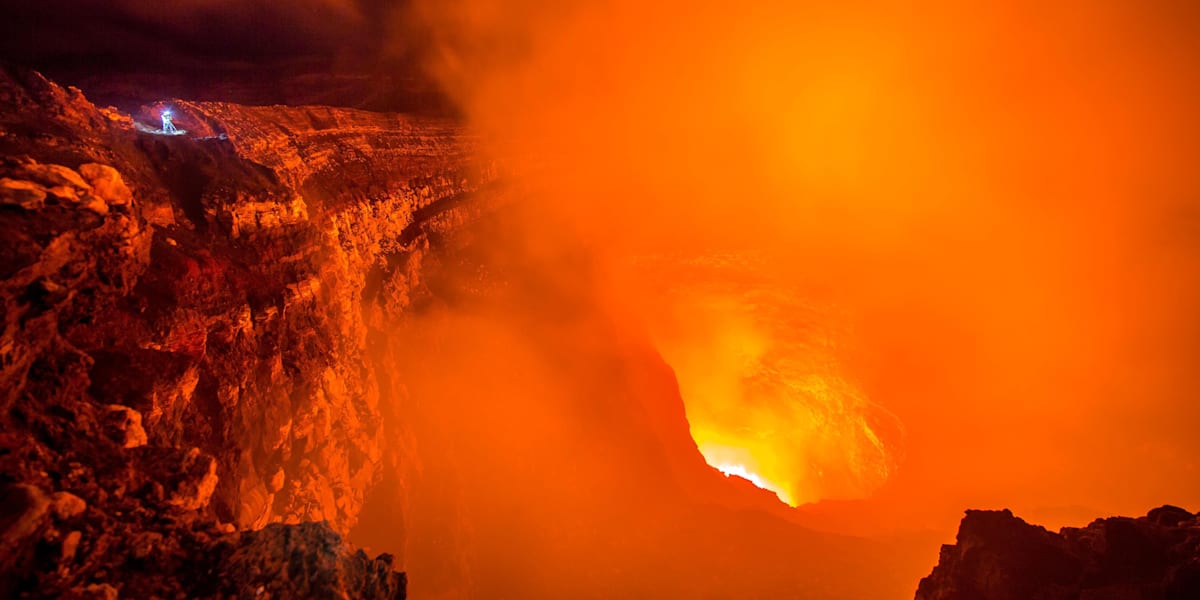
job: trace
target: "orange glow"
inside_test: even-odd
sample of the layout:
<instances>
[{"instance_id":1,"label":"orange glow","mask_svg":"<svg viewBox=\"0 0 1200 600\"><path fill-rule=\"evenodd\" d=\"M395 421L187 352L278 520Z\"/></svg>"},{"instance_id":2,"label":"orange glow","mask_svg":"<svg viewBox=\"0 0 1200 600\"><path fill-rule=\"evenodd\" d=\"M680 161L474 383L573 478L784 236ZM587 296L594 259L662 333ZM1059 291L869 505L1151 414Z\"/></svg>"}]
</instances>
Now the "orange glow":
<instances>
[{"instance_id":1,"label":"orange glow","mask_svg":"<svg viewBox=\"0 0 1200 600\"><path fill-rule=\"evenodd\" d=\"M551 228L587 245L603 278L587 291L614 305L635 307L679 378L694 426L707 426L697 407L748 396L732 392L707 401L700 381L728 387L742 384L746 351L764 343L766 361L823 361L827 353L778 351L798 339L770 318L749 325L737 307L746 290L733 281L716 296L735 300L688 317L698 302L662 301L663 289L694 287L686 268L660 268L648 287L635 257L670 255L683 259L764 250L763 273L781 284L816 290L817 305L848 314L849 328L832 336L842 356L828 372L802 368L771 384L804 387L813 376L855 408L800 427L835 438L815 445L834 462L797 470L860 482L812 493L811 481L797 486L795 500L859 497L892 483L907 499L890 507L930 515L992 500L1047 511L1064 504L1135 513L1181 489L1176 478L1150 481L1130 448L1170 459L1178 470L1196 469L1194 438L1157 434L1186 418L1153 423L1131 436L1125 416L1140 402L1160 408L1150 414L1186 413L1195 320L1197 253L1186 225L1199 187L1188 157L1196 155L1198 81L1186 15L1117 2L1013 3L979 6L934 1L915 7L889 3L753 3L740 9L626 1L563 3L474 1L419 3L416 12L435 34L433 69L490 143L484 156L511 166L529 205L530 248ZM901 455L843 461L832 448L867 455L871 434L902 427ZM1141 484L1113 490L1100 469L1077 471L1078 465L1099 463L1120 467ZM771 299L754 299L758 310L787 307ZM886 426L876 427L875 407L884 407Z\"/></svg>"},{"instance_id":2,"label":"orange glow","mask_svg":"<svg viewBox=\"0 0 1200 600\"><path fill-rule=\"evenodd\" d=\"M643 311L659 349L677 375L692 436L708 463L729 475L726 465L739 466L755 476L745 478L778 494L786 504L797 506L822 500L865 498L885 483L903 452L902 426L896 418L867 397L849 378L840 353L849 336L845 317L820 301L815 294L780 281L771 273L772 259L762 254L723 254L687 258L641 257L633 267L640 275L635 288L653 292Z\"/></svg>"},{"instance_id":3,"label":"orange glow","mask_svg":"<svg viewBox=\"0 0 1200 600\"><path fill-rule=\"evenodd\" d=\"M622 339L649 339L677 380L695 447L686 450L729 472L743 471L799 509L779 509L816 527L867 534L952 530L964 507L1006 508L1051 527L1108 514L1140 514L1164 501L1193 507L1200 498L1200 407L1195 366L1200 355L1200 208L1200 78L1194 8L1111 1L962 3L824 2L693 3L688 1L416 1L415 16L433 39L428 64L482 138L481 165L501 165L520 198L510 236L495 244L520 249L522 273L606 316L595 329L540 332L573 351L596 351L599 330ZM487 396L526 410L494 415L499 430L586 423L586 435L598 435L597 415L525 391L563 376L558 354L529 352L537 378ZM515 433L511 441L569 479L580 471L578 451L550 451ZM524 341L563 307L547 294L515 309ZM650 463L587 454L588 466L620 479ZM598 406L622 406L635 392L609 389L604 372L587 381ZM671 387L633 386L649 394L645 412L675 418ZM537 500L501 481L496 487L518 507ZM503 371L513 352L496 343L496 364L463 367ZM779 554L764 533L759 565ZM697 484L695 502L709 502L720 493ZM567 568L568 558L546 551L547 565ZM922 550L921 570L937 555L934 544ZM677 482L655 471L648 479L670 485Z\"/></svg>"},{"instance_id":4,"label":"orange glow","mask_svg":"<svg viewBox=\"0 0 1200 600\"><path fill-rule=\"evenodd\" d=\"M723 462L729 458L744 455L747 459L731 459L749 461L749 457L745 451L740 449L717 446L701 442L700 449L706 460L719 471L728 476L734 476L743 478L761 488L775 493L779 500L791 506L796 506L791 494L783 485L775 483L765 478L741 462Z\"/></svg>"}]
</instances>

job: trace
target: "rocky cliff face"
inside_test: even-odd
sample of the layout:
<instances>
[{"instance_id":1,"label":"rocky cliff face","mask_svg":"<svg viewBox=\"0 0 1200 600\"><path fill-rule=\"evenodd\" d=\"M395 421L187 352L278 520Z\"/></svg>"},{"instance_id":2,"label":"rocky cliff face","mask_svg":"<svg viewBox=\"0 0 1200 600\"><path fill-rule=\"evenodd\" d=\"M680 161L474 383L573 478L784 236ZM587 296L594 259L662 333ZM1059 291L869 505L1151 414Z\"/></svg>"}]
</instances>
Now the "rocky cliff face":
<instances>
[{"instance_id":1,"label":"rocky cliff face","mask_svg":"<svg viewBox=\"0 0 1200 600\"><path fill-rule=\"evenodd\" d=\"M222 104L180 103L177 123L202 135L173 138L140 133L129 116L93 106L76 90L59 88L33 72L0 73L0 351L0 474L5 506L0 557L4 590L145 596L191 589L202 577L214 586L248 585L269 576L271 561L287 560L288 548L303 547L325 575L291 588L324 598L329 590L367 590L380 597L403 595L403 582L383 560L345 551L338 537L356 524L366 491L380 478L382 431L378 376L363 355L370 326L362 304L369 287L387 286L392 303L419 296L419 279L405 269L427 247L429 234L470 217L473 204L463 201L479 186L479 172L465 163L469 141L448 121L320 108L254 109ZM248 533L274 522L295 525ZM263 589L280 592L278 580Z\"/></svg>"},{"instance_id":2,"label":"rocky cliff face","mask_svg":"<svg viewBox=\"0 0 1200 600\"><path fill-rule=\"evenodd\" d=\"M968 511L961 524L956 544L943 546L938 564L930 575L920 582L916 600L1067 600L1135 600L1200 598L1200 518L1178 507L1166 506L1152 510L1146 517L1100 519L1083 528L1064 528L1057 534L1021 520L1008 511Z\"/></svg>"}]
</instances>

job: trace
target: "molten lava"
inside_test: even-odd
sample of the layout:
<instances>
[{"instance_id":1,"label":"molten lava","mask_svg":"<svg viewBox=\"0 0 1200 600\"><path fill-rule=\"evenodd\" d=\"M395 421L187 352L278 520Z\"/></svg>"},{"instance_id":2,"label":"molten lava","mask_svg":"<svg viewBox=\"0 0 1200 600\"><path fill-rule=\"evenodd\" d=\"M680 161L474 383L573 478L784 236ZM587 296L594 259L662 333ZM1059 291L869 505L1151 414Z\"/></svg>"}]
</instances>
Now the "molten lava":
<instances>
[{"instance_id":1,"label":"molten lava","mask_svg":"<svg viewBox=\"0 0 1200 600\"><path fill-rule=\"evenodd\" d=\"M707 462L727 475L737 475L775 494L792 507L827 499L865 498L881 486L896 468L903 437L900 421L870 400L849 376L840 356L850 337L847 322L851 319L810 292L772 277L773 259L759 252L686 257L647 257L636 262L645 288L656 289L658 301L645 311L661 351L677 375L693 439Z\"/></svg>"},{"instance_id":2,"label":"molten lava","mask_svg":"<svg viewBox=\"0 0 1200 600\"><path fill-rule=\"evenodd\" d=\"M773 492L783 502L791 506L797 506L790 493L785 486L765 478L747 467L742 463L723 462L724 457L731 455L748 455L748 452L743 449L718 446L706 443L699 448L708 463L728 477L740 477L752 483L758 487Z\"/></svg>"}]
</instances>

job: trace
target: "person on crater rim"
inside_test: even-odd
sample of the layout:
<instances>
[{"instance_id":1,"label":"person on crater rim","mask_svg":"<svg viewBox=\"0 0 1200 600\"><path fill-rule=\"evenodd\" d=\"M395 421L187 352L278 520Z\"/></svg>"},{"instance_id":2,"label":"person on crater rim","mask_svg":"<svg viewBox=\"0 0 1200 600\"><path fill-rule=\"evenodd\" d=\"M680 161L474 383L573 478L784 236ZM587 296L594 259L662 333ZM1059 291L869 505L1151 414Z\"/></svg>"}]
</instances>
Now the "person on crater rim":
<instances>
[{"instance_id":1,"label":"person on crater rim","mask_svg":"<svg viewBox=\"0 0 1200 600\"><path fill-rule=\"evenodd\" d=\"M178 131L172 120L172 112L168 109L161 112L162 127L162 132L165 134L176 134Z\"/></svg>"}]
</instances>

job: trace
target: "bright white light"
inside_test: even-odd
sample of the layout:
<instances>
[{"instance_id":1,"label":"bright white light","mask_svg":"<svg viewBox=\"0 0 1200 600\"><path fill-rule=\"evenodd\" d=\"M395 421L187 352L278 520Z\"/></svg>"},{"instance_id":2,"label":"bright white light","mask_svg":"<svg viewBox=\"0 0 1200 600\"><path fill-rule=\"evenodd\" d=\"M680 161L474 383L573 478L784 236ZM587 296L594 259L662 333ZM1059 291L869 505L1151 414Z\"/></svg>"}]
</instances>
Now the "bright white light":
<instances>
[{"instance_id":1,"label":"bright white light","mask_svg":"<svg viewBox=\"0 0 1200 600\"><path fill-rule=\"evenodd\" d=\"M174 135L178 135L182 132L173 124L171 110L169 108L163 110L161 113L162 127L161 131L163 134Z\"/></svg>"},{"instance_id":2,"label":"bright white light","mask_svg":"<svg viewBox=\"0 0 1200 600\"><path fill-rule=\"evenodd\" d=\"M757 474L749 470L743 464L718 464L713 466L727 476L737 476L746 479L758 487L774 492L779 499L786 504L792 505L789 495L785 492L764 479Z\"/></svg>"}]
</instances>

